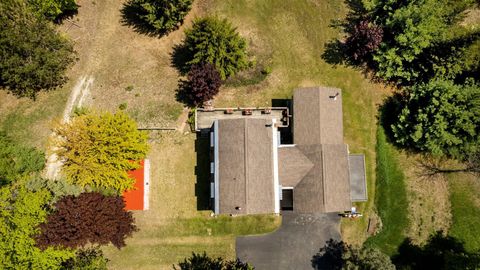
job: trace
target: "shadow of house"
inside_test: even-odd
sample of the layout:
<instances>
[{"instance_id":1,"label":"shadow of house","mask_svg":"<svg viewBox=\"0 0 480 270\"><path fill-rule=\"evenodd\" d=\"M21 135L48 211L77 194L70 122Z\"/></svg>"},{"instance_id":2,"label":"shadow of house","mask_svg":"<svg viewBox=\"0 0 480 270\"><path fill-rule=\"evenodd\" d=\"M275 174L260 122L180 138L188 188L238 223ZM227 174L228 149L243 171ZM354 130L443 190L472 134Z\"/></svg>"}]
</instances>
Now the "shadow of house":
<instances>
[{"instance_id":1,"label":"shadow of house","mask_svg":"<svg viewBox=\"0 0 480 270\"><path fill-rule=\"evenodd\" d=\"M197 210L207 210L211 209L210 198L210 184L211 180L210 167L210 145L209 138L204 136L200 133L197 133L195 143L196 161L195 172L196 178L195 191L195 195L197 199Z\"/></svg>"}]
</instances>

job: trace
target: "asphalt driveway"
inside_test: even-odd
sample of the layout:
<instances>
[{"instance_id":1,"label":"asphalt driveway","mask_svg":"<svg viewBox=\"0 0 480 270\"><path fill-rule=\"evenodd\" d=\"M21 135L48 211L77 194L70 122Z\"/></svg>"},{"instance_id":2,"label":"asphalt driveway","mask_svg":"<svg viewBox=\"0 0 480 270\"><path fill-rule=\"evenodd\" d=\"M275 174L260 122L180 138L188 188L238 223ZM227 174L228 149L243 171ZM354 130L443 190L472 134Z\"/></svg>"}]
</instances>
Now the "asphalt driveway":
<instances>
[{"instance_id":1,"label":"asphalt driveway","mask_svg":"<svg viewBox=\"0 0 480 270\"><path fill-rule=\"evenodd\" d=\"M329 239L340 240L340 217L336 214L298 214L290 212L284 212L282 215L282 224L280 228L274 232L266 235L256 236L237 237L236 246L237 257L241 260L249 263L254 266L256 270L313 270L311 261L313 257L325 243Z\"/></svg>"}]
</instances>

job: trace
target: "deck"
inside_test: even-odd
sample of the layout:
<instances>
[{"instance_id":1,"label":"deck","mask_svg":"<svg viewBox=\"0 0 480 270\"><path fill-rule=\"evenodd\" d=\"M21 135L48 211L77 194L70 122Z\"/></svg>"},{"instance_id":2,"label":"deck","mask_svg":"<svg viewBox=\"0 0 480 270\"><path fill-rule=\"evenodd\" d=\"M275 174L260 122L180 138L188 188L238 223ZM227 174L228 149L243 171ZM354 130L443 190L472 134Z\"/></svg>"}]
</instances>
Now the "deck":
<instances>
[{"instance_id":1,"label":"deck","mask_svg":"<svg viewBox=\"0 0 480 270\"><path fill-rule=\"evenodd\" d=\"M250 118L261 119L276 119L280 122L278 127L288 127L290 119L289 110L287 107L278 107L262 108L256 107L258 108L218 108L210 109L198 108L195 113L195 130L198 131L211 128L215 120L228 119Z\"/></svg>"}]
</instances>

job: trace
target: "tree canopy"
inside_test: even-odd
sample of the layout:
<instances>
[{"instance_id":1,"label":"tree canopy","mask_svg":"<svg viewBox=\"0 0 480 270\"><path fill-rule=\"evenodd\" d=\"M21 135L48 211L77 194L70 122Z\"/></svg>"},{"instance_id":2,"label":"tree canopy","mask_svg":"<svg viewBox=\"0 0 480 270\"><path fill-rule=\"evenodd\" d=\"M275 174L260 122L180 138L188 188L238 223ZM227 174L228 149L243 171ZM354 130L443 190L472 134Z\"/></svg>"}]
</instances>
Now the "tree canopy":
<instances>
[{"instance_id":1,"label":"tree canopy","mask_svg":"<svg viewBox=\"0 0 480 270\"><path fill-rule=\"evenodd\" d=\"M235 28L225 19L221 19L214 17L207 17L197 19L193 22L193 26L185 31L186 36L184 44L187 56L186 66L190 67L195 64L206 63L210 63L214 65L220 74L221 78L224 79L233 75L239 71L249 67L250 63L247 56L247 44L245 39L239 35Z\"/></svg>"},{"instance_id":2,"label":"tree canopy","mask_svg":"<svg viewBox=\"0 0 480 270\"><path fill-rule=\"evenodd\" d=\"M475 0L452 1L448 0L398 1L383 0L379 1L346 1L350 7L350 11L346 19L339 24L344 30L346 34L345 42L338 42L344 45L330 48L343 50L345 60L349 63L366 67L374 73L376 77L396 85L407 86L422 82L427 82L433 78L441 78L453 79L464 73L466 69L475 69L478 65L471 63L478 55L472 47L478 39L480 31L468 28L459 25L465 10L474 6ZM333 53L324 53L327 58Z\"/></svg>"},{"instance_id":3,"label":"tree canopy","mask_svg":"<svg viewBox=\"0 0 480 270\"><path fill-rule=\"evenodd\" d=\"M388 255L385 254L376 249L366 247L356 248L341 241L340 242L330 239L312 259L312 266L316 269L348 270L394 270L395 268Z\"/></svg>"},{"instance_id":4,"label":"tree canopy","mask_svg":"<svg viewBox=\"0 0 480 270\"><path fill-rule=\"evenodd\" d=\"M36 246L36 242L33 238L39 231L38 225L44 221L48 213L47 211L50 198L50 193L45 190L40 190L33 192L26 189L22 184L18 184L12 185L8 185L0 188L0 269L60 269L61 263L74 256L74 251L62 248L52 247L42 250Z\"/></svg>"},{"instance_id":5,"label":"tree canopy","mask_svg":"<svg viewBox=\"0 0 480 270\"><path fill-rule=\"evenodd\" d=\"M203 270L207 269L212 270L253 270L254 267L237 259L238 260L224 260L223 258L219 257L216 258L210 257L204 252L203 254L197 253L192 253L191 257L186 258L181 262L177 265L181 268L178 270ZM174 264L173 269L177 269Z\"/></svg>"},{"instance_id":6,"label":"tree canopy","mask_svg":"<svg viewBox=\"0 0 480 270\"><path fill-rule=\"evenodd\" d=\"M131 235L136 229L132 213L124 210L125 204L121 196L106 196L96 192L81 193L78 197L70 195L64 197L55 203L55 210L47 217L46 222L40 225L41 232L36 238L38 246L45 248L58 246L72 248L82 247L89 243L102 245L111 243L118 248L125 246L125 238Z\"/></svg>"},{"instance_id":7,"label":"tree canopy","mask_svg":"<svg viewBox=\"0 0 480 270\"><path fill-rule=\"evenodd\" d=\"M464 85L455 85L452 81L436 80L428 83L414 86L410 88L406 99L401 104L401 110L396 120L391 126L396 142L402 146L421 151L426 151L438 156L449 156L462 160L471 154L480 152L480 86L471 82Z\"/></svg>"},{"instance_id":8,"label":"tree canopy","mask_svg":"<svg viewBox=\"0 0 480 270\"><path fill-rule=\"evenodd\" d=\"M51 24L42 17L34 14L30 7L24 1L14 0L4 0L0 2L0 60L0 86L2 86L17 96L21 96L34 97L40 90L50 90L62 85L65 81L64 73L66 69L74 60L73 47L67 38L57 33Z\"/></svg>"},{"instance_id":9,"label":"tree canopy","mask_svg":"<svg viewBox=\"0 0 480 270\"><path fill-rule=\"evenodd\" d=\"M125 22L132 25L140 31L154 33L160 35L168 34L170 32L177 29L182 24L185 17L192 7L193 0L130 0L125 5L123 12Z\"/></svg>"},{"instance_id":10,"label":"tree canopy","mask_svg":"<svg viewBox=\"0 0 480 270\"><path fill-rule=\"evenodd\" d=\"M33 10L51 20L56 20L59 16L68 12L75 12L78 7L75 0L26 0L29 5L31 5Z\"/></svg>"},{"instance_id":11,"label":"tree canopy","mask_svg":"<svg viewBox=\"0 0 480 270\"><path fill-rule=\"evenodd\" d=\"M145 157L148 150L147 135L137 129L137 123L120 110L116 114L109 113L95 114L93 112L75 117L68 123L60 125L54 130L59 136L57 154L64 163L62 170L69 182L80 186L101 189L114 190L119 193L125 190L133 188L135 180L129 177L128 171L139 167L139 161Z\"/></svg>"},{"instance_id":12,"label":"tree canopy","mask_svg":"<svg viewBox=\"0 0 480 270\"><path fill-rule=\"evenodd\" d=\"M213 65L209 63L202 63L200 64L196 64L192 66L188 74L188 80L184 84L179 91L178 95L181 100L190 106L196 106L201 105L205 102L212 99L219 91L222 81L219 73Z\"/></svg>"},{"instance_id":13,"label":"tree canopy","mask_svg":"<svg viewBox=\"0 0 480 270\"><path fill-rule=\"evenodd\" d=\"M0 185L3 183L8 183L14 181L18 177L40 171L44 166L45 158L44 153L34 148L26 147L16 143L3 132L0 131Z\"/></svg>"}]
</instances>

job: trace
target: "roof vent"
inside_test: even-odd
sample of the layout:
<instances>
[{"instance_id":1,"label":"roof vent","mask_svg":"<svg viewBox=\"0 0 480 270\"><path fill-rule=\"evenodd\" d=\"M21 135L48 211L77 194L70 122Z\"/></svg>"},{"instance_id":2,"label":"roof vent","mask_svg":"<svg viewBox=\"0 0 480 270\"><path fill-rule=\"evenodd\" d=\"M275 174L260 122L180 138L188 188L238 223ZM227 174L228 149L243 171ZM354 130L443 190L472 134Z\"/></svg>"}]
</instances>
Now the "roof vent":
<instances>
[{"instance_id":1,"label":"roof vent","mask_svg":"<svg viewBox=\"0 0 480 270\"><path fill-rule=\"evenodd\" d=\"M339 92L336 93L336 94L332 96L332 95L328 97L334 100L337 100L338 95L339 97Z\"/></svg>"}]
</instances>

